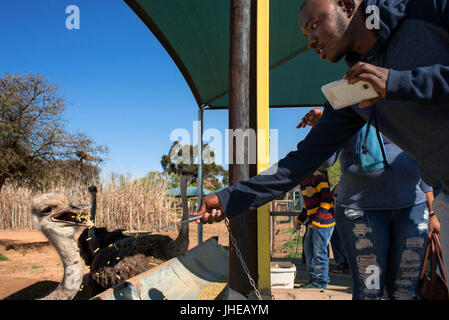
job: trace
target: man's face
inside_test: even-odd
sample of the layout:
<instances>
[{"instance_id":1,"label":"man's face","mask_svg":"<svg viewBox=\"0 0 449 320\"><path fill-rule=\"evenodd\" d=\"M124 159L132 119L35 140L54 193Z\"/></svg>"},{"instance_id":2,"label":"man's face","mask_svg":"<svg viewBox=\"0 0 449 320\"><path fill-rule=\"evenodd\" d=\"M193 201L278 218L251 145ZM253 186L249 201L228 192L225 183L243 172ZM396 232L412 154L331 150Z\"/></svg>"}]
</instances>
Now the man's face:
<instances>
[{"instance_id":1,"label":"man's face","mask_svg":"<svg viewBox=\"0 0 449 320\"><path fill-rule=\"evenodd\" d=\"M299 19L300 28L308 39L308 47L313 49L319 54L321 59L326 59L331 62L338 62L348 51L348 42L344 35L350 21L341 7L337 4L335 0L309 0L300 12Z\"/></svg>"}]
</instances>

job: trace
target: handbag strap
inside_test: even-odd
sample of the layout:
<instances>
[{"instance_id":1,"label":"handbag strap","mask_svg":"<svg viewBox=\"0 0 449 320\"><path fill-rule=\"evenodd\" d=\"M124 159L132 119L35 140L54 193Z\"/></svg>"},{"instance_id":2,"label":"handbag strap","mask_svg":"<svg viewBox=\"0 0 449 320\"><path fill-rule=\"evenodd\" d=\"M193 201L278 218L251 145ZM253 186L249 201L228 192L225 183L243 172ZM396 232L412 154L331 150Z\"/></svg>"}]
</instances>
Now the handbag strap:
<instances>
[{"instance_id":1,"label":"handbag strap","mask_svg":"<svg viewBox=\"0 0 449 320\"><path fill-rule=\"evenodd\" d=\"M427 263L429 256L431 244L431 238L432 232L431 235L429 237L426 247L424 258L421 271L419 278L420 280L423 279L426 268Z\"/></svg>"},{"instance_id":2,"label":"handbag strap","mask_svg":"<svg viewBox=\"0 0 449 320\"><path fill-rule=\"evenodd\" d=\"M447 283L446 279L445 272L443 265L442 253L439 239L437 234L433 233L432 234L432 245L434 248L434 254L431 258L431 260L436 258L435 265L439 265L438 266L440 270L441 278Z\"/></svg>"}]
</instances>

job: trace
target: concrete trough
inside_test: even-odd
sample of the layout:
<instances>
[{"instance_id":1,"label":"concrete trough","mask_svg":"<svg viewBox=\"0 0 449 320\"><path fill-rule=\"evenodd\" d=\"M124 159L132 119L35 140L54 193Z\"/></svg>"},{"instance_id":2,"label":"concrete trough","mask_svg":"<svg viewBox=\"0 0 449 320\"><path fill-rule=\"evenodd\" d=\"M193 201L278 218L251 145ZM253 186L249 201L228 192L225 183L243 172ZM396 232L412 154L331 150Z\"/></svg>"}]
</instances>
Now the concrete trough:
<instances>
[{"instance_id":1,"label":"concrete trough","mask_svg":"<svg viewBox=\"0 0 449 320\"><path fill-rule=\"evenodd\" d=\"M172 259L141 274L125 281L92 298L92 300L193 300L201 299L206 300L227 299L231 297L233 299L244 299L245 297L228 288L229 270L229 256L227 250L217 243L217 241L212 238L188 251L184 256Z\"/></svg>"}]
</instances>

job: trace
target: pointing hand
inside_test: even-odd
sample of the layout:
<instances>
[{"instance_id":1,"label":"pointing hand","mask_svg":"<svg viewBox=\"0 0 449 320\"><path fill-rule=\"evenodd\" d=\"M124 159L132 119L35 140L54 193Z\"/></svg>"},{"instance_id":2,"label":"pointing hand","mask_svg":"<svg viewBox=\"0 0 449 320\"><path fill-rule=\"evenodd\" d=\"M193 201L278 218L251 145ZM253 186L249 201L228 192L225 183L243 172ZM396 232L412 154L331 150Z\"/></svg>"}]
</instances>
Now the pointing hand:
<instances>
[{"instance_id":1,"label":"pointing hand","mask_svg":"<svg viewBox=\"0 0 449 320\"><path fill-rule=\"evenodd\" d=\"M308 125L313 127L318 121L322 115L323 111L321 109L315 108L311 110L302 118L301 122L297 125L297 128L304 128Z\"/></svg>"}]
</instances>

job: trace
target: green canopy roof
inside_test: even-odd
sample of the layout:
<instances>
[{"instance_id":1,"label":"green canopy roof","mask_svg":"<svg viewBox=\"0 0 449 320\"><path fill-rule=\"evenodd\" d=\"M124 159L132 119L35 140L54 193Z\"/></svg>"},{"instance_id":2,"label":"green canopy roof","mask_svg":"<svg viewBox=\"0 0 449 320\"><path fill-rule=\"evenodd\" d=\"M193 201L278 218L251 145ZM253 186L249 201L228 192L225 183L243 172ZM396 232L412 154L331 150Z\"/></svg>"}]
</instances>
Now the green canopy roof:
<instances>
[{"instance_id":1,"label":"green canopy roof","mask_svg":"<svg viewBox=\"0 0 449 320\"><path fill-rule=\"evenodd\" d=\"M125 0L158 39L180 69L199 105L208 105L214 107L228 107L228 101L229 30L230 12L230 0ZM322 85L341 78L347 69L343 61L335 65L321 59L311 50L307 50L307 40L303 35L298 25L298 11L304 0L271 0L270 8L270 106L302 106L321 105L325 100L320 89Z\"/></svg>"}]
</instances>

